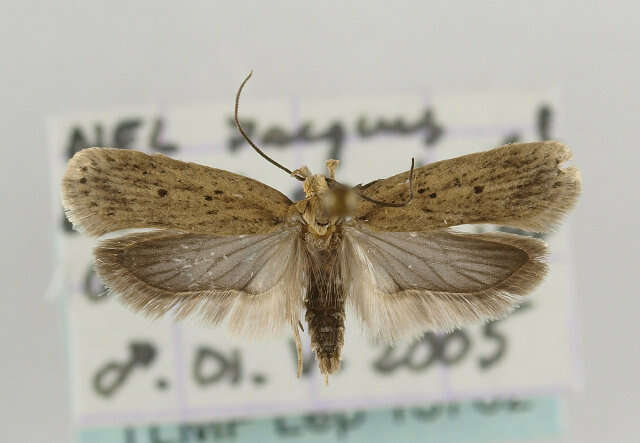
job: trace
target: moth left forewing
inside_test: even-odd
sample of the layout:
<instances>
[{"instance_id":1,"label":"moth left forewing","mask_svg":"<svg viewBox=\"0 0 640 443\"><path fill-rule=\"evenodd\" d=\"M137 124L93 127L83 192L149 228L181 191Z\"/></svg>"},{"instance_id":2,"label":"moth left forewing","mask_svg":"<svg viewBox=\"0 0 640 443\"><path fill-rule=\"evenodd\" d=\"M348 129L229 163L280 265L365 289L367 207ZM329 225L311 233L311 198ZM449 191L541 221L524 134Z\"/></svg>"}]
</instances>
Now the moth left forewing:
<instances>
[{"instance_id":1,"label":"moth left forewing","mask_svg":"<svg viewBox=\"0 0 640 443\"><path fill-rule=\"evenodd\" d=\"M270 332L276 332L283 326L297 323L302 308L300 270L305 265L300 254L298 229L283 228L270 234L227 236L217 236L171 231L155 231L128 235L103 241L95 250L96 270L108 288L120 296L123 302L135 310L156 317L171 311L178 319L195 314L216 325L227 318L229 327L234 332L246 335L260 335Z\"/></svg>"},{"instance_id":2,"label":"moth left forewing","mask_svg":"<svg viewBox=\"0 0 640 443\"><path fill-rule=\"evenodd\" d=\"M543 261L546 248L544 243L536 239L500 233L480 234L466 234L442 230L427 232L375 232L361 226L346 228L341 258L345 272L347 299L374 339L391 342L403 337L418 335L426 330L445 331L470 324L503 317L521 302L524 296L542 280L547 268Z\"/></svg>"}]
</instances>

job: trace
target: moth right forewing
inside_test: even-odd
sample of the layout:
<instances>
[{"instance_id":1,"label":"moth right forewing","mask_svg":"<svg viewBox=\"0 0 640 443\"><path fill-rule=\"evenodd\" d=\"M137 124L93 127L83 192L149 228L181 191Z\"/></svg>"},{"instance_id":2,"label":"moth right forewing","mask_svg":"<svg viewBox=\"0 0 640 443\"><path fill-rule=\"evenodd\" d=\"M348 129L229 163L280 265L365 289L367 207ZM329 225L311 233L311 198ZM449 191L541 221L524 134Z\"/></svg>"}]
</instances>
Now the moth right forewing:
<instances>
[{"instance_id":1,"label":"moth right forewing","mask_svg":"<svg viewBox=\"0 0 640 443\"><path fill-rule=\"evenodd\" d=\"M423 166L414 171L414 197L412 203L400 208L390 208L363 201L355 216L373 229L381 231L421 231L464 224L483 223L500 224L538 232L545 232L554 228L565 214L574 206L581 189L579 170L561 165L572 157L566 145L555 142L538 142L507 145L489 151L472 154ZM409 197L409 171L383 180L378 180L362 188L362 193L373 199L388 202L403 202Z\"/></svg>"},{"instance_id":2,"label":"moth right forewing","mask_svg":"<svg viewBox=\"0 0 640 443\"><path fill-rule=\"evenodd\" d=\"M219 235L257 234L270 232L280 227L292 202L278 191L258 181L226 171L192 163L181 162L162 155L148 155L138 151L104 148L90 148L78 152L69 162L62 182L62 199L66 214L74 225L92 235L98 236L115 230L138 228L161 228Z\"/></svg>"}]
</instances>

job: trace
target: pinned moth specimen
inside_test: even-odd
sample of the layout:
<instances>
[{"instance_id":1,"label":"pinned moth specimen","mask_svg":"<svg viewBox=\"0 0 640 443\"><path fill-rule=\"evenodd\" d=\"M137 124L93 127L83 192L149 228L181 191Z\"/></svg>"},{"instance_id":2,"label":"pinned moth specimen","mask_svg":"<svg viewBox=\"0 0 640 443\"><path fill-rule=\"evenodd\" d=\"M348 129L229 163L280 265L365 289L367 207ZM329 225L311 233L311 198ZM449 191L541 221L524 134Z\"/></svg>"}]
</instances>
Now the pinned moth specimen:
<instances>
[{"instance_id":1,"label":"pinned moth specimen","mask_svg":"<svg viewBox=\"0 0 640 443\"><path fill-rule=\"evenodd\" d=\"M545 243L533 238L503 233L468 234L449 229L462 224L497 224L541 233L553 229L575 202L580 192L580 171L562 165L572 157L567 147L557 142L518 143L431 164L411 170L363 185L349 186L336 180L337 160L327 160L328 175L312 174L306 166L292 171L266 156L247 136L238 120L238 101L249 74L236 95L235 114L239 131L260 155L302 183L306 197L297 203L263 183L231 172L131 150L102 148L80 150L69 162L62 184L63 204L70 222L93 237L116 231L138 229L100 242L94 251L96 270L106 286L130 307L155 317L170 312L179 318L198 314L213 325L226 321L232 332L259 335L291 327L298 348L298 377L302 369L300 330L303 310L318 366L325 379L339 369L345 326L345 308L353 309L372 338L388 342L427 331L444 331L505 316L545 277Z\"/></svg>"}]
</instances>

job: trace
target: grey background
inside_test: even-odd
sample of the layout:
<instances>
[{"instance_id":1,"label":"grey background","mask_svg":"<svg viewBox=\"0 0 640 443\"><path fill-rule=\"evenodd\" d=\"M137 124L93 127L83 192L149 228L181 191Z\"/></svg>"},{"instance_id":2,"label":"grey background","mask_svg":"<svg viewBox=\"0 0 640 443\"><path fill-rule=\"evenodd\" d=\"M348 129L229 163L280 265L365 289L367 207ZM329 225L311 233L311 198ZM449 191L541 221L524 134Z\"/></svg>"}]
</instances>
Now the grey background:
<instances>
[{"instance_id":1,"label":"grey background","mask_svg":"<svg viewBox=\"0 0 640 443\"><path fill-rule=\"evenodd\" d=\"M63 442L69 440L67 386L61 309L42 299L54 266L51 209L44 117L66 111L93 110L126 104L179 104L230 100L241 78L253 67L258 75L250 86L253 99L290 95L320 97L405 93L426 90L528 89L558 87L565 100L558 125L565 141L573 148L584 178L584 195L576 210L574 242L577 260L578 305L586 373L585 391L567 396L567 442L637 441L639 351L637 275L638 169L640 7L637 2L569 2L565 1L507 2L404 2L400 1L316 2L153 2L114 1L104 2L0 2L0 132L2 151L0 175L2 307L0 311L0 440L6 442Z\"/></svg>"}]
</instances>

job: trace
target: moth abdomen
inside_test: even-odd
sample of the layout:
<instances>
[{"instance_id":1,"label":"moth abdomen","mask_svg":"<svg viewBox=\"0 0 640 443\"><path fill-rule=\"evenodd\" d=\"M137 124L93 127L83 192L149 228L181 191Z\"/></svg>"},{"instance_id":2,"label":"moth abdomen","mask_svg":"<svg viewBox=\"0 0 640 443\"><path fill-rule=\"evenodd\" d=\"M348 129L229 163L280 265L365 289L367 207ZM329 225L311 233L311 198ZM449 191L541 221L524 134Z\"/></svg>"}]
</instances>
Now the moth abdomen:
<instances>
[{"instance_id":1,"label":"moth abdomen","mask_svg":"<svg viewBox=\"0 0 640 443\"><path fill-rule=\"evenodd\" d=\"M305 319L307 322L311 339L311 346L316 356L321 373L326 376L336 372L340 369L340 360L341 352L344 342L344 326L345 316L344 297L329 305L323 302L322 297L316 297L313 301L307 298ZM311 291L309 295L314 295Z\"/></svg>"},{"instance_id":2,"label":"moth abdomen","mask_svg":"<svg viewBox=\"0 0 640 443\"><path fill-rule=\"evenodd\" d=\"M338 250L342 240L342 232L339 230L331 235L327 242L318 242L314 236L308 233L305 239L312 269L308 278L308 290L304 300L306 309L305 319L308 325L312 348L316 356L320 370L326 381L329 374L337 372L340 368L341 351L344 343L345 307L345 295L342 276L342 272L338 258Z\"/></svg>"}]
</instances>

